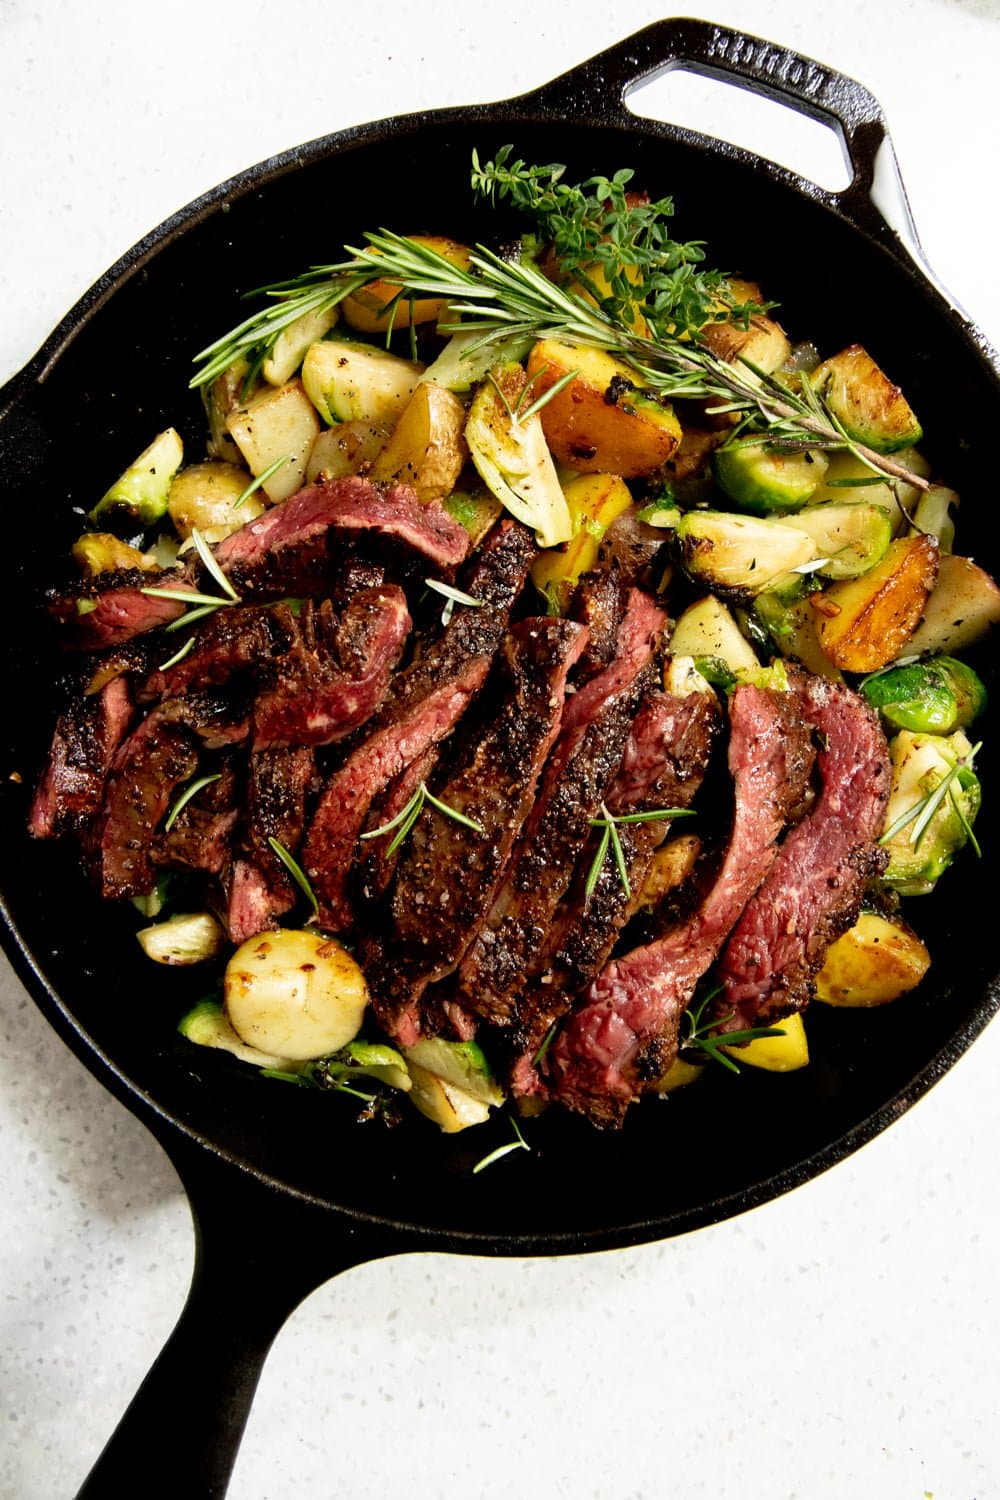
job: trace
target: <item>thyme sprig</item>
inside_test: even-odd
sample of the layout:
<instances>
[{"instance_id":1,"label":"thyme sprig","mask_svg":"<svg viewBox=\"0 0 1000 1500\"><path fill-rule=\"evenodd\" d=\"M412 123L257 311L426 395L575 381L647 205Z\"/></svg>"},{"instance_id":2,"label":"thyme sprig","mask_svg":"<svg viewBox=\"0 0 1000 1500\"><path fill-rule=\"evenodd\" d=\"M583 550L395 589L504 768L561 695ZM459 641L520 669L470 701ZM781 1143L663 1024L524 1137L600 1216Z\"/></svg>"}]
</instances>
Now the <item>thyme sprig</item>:
<instances>
[{"instance_id":1,"label":"thyme sprig","mask_svg":"<svg viewBox=\"0 0 1000 1500\"><path fill-rule=\"evenodd\" d=\"M386 852L386 857L393 855L405 840L420 817L427 803L452 820L481 834L485 832L483 826L435 796L428 789L425 782L421 782L412 796L401 811L389 821L375 829L361 834L361 841L372 840L393 831L397 831Z\"/></svg>"},{"instance_id":2,"label":"thyme sprig","mask_svg":"<svg viewBox=\"0 0 1000 1500\"><path fill-rule=\"evenodd\" d=\"M763 1038L784 1035L781 1027L750 1027L727 1032L719 1031L735 1016L735 1010L722 1017L705 1020L704 1015L707 1005L722 991L722 986L716 986L707 991L698 1002L684 1011L688 1029L679 1042L679 1051L697 1047L712 1060L734 1073L741 1072L738 1063L723 1049Z\"/></svg>"},{"instance_id":3,"label":"thyme sprig","mask_svg":"<svg viewBox=\"0 0 1000 1500\"><path fill-rule=\"evenodd\" d=\"M631 897L632 891L624 851L618 830L618 826L664 819L672 819L697 816L692 809L669 808L629 814L613 815L602 801L600 817L588 820L590 827L602 829L602 835L585 883L585 895L588 899L595 890L610 849L613 853L616 869L626 897Z\"/></svg>"},{"instance_id":4,"label":"thyme sprig","mask_svg":"<svg viewBox=\"0 0 1000 1500\"><path fill-rule=\"evenodd\" d=\"M705 322L702 292L687 306L685 290L694 262L684 259L661 274L674 280L646 295L645 325L653 337L638 333L624 317L620 287L608 297L597 297L577 278L581 291L556 283L529 261L507 262L480 243L473 249L468 270L455 265L429 247L385 229L366 233L367 247L346 247L349 259L312 268L299 277L258 289L274 301L195 357L204 363L191 385L206 384L238 358L270 345L283 327L311 309L332 306L373 280L387 281L411 295L442 298L449 304L452 321L441 323L442 332L479 331L466 350L469 355L516 337L533 341L549 337L580 346L603 349L630 368L653 395L668 399L709 399L742 416L741 431L759 432L777 449L849 450L872 472L926 491L930 483L895 460L851 439L809 380L787 385L742 357L731 363L719 359L696 335ZM613 207L607 233L616 254L632 253L629 240ZM625 185L617 179L595 179L614 194ZM728 317L748 316L748 306L730 306ZM551 173L552 169L522 168L523 172ZM473 165L481 179L489 169ZM715 317L727 315L716 305Z\"/></svg>"}]
</instances>

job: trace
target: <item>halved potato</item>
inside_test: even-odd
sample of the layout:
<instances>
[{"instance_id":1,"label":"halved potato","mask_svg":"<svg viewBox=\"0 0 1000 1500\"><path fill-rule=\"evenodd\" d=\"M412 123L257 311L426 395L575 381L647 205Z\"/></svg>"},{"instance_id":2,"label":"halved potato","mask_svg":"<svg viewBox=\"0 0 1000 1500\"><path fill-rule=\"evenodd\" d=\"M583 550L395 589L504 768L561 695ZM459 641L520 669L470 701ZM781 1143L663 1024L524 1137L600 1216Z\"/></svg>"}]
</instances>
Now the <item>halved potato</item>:
<instances>
[{"instance_id":1,"label":"halved potato","mask_svg":"<svg viewBox=\"0 0 1000 1500\"><path fill-rule=\"evenodd\" d=\"M651 473L667 461L679 445L682 431L672 408L645 394L635 373L603 351L577 347L552 339L543 339L534 346L527 362L533 402L565 376L576 370L575 378L540 409L542 428L554 458L578 472L614 474L627 479Z\"/></svg>"},{"instance_id":2,"label":"halved potato","mask_svg":"<svg viewBox=\"0 0 1000 1500\"><path fill-rule=\"evenodd\" d=\"M389 435L390 425L377 425L364 421L348 421L323 430L315 440L306 470L306 481L310 484L322 480L331 480L358 474L367 474Z\"/></svg>"},{"instance_id":3,"label":"halved potato","mask_svg":"<svg viewBox=\"0 0 1000 1500\"><path fill-rule=\"evenodd\" d=\"M1000 620L1000 588L984 570L967 558L948 553L940 558L936 585L926 604L922 620L907 645L908 652L923 654L954 653L974 643Z\"/></svg>"},{"instance_id":4,"label":"halved potato","mask_svg":"<svg viewBox=\"0 0 1000 1500\"><path fill-rule=\"evenodd\" d=\"M302 487L311 450L320 430L318 415L298 378L278 388L267 388L247 406L236 409L227 418L228 429L253 475L258 476L280 459L287 459L261 486L270 501L277 503L288 498Z\"/></svg>"},{"instance_id":5,"label":"halved potato","mask_svg":"<svg viewBox=\"0 0 1000 1500\"><path fill-rule=\"evenodd\" d=\"M808 1043L801 1013L796 1012L773 1023L774 1028L780 1032L778 1036L757 1038L744 1045L722 1048L739 1064L777 1072L794 1071L807 1065L809 1061Z\"/></svg>"},{"instance_id":6,"label":"halved potato","mask_svg":"<svg viewBox=\"0 0 1000 1500\"><path fill-rule=\"evenodd\" d=\"M830 946L816 981L816 999L832 1005L846 1007L872 1007L890 1002L916 987L927 973L931 961L929 951L911 927L899 918L890 919L875 913L862 913L857 922Z\"/></svg>"},{"instance_id":7,"label":"halved potato","mask_svg":"<svg viewBox=\"0 0 1000 1500\"><path fill-rule=\"evenodd\" d=\"M744 668L754 669L760 664L752 647L740 631L735 619L727 607L711 594L687 608L676 621L670 640L670 650L673 655L697 658L715 658L720 660L734 672Z\"/></svg>"},{"instance_id":8,"label":"halved potato","mask_svg":"<svg viewBox=\"0 0 1000 1500\"><path fill-rule=\"evenodd\" d=\"M823 592L810 596L810 606L820 614L819 640L825 655L840 669L853 672L872 672L892 661L906 649L912 650L912 638L925 609L938 575L939 551L936 539L922 535L893 541L882 559L868 573L835 584Z\"/></svg>"},{"instance_id":9,"label":"halved potato","mask_svg":"<svg viewBox=\"0 0 1000 1500\"><path fill-rule=\"evenodd\" d=\"M335 1053L355 1038L360 1030L368 996L364 975L352 956L335 940L315 930L284 929L255 936L239 946L227 965L224 984L225 1011L234 1029L243 1042L260 1050L300 1061Z\"/></svg>"},{"instance_id":10,"label":"halved potato","mask_svg":"<svg viewBox=\"0 0 1000 1500\"><path fill-rule=\"evenodd\" d=\"M225 462L211 460L184 468L173 480L167 502L168 512L179 535L186 540L195 528L211 543L216 543L263 513L265 506L259 490L248 496L238 508L234 508L250 482L250 476L246 470Z\"/></svg>"},{"instance_id":11,"label":"halved potato","mask_svg":"<svg viewBox=\"0 0 1000 1500\"><path fill-rule=\"evenodd\" d=\"M410 486L423 504L444 497L454 489L468 455L464 434L466 415L464 406L456 395L433 382L423 382L417 386L384 446L375 459L371 471L372 479L379 482L397 482Z\"/></svg>"},{"instance_id":12,"label":"halved potato","mask_svg":"<svg viewBox=\"0 0 1000 1500\"><path fill-rule=\"evenodd\" d=\"M393 317L391 305L400 287L388 280L376 280L346 299L342 305L345 322L352 328L363 333L385 333L390 325L395 329L439 321L447 303L441 298L415 298L412 305L407 297L400 298ZM468 246L441 236L411 235L410 240L432 250L464 271L469 267L470 250Z\"/></svg>"},{"instance_id":13,"label":"halved potato","mask_svg":"<svg viewBox=\"0 0 1000 1500\"><path fill-rule=\"evenodd\" d=\"M156 571L159 565L154 557L123 541L112 533L98 532L88 532L81 535L73 545L72 556L87 576L95 576L100 573L120 569L138 569L144 571Z\"/></svg>"},{"instance_id":14,"label":"halved potato","mask_svg":"<svg viewBox=\"0 0 1000 1500\"><path fill-rule=\"evenodd\" d=\"M700 330L699 337L719 359L730 364L743 358L770 375L782 366L791 354L791 345L784 331L779 324L765 314L760 314L750 320L748 327L743 328L736 322L726 321L707 324ZM736 303L763 301L760 287L755 283L731 278L728 289Z\"/></svg>"}]
</instances>

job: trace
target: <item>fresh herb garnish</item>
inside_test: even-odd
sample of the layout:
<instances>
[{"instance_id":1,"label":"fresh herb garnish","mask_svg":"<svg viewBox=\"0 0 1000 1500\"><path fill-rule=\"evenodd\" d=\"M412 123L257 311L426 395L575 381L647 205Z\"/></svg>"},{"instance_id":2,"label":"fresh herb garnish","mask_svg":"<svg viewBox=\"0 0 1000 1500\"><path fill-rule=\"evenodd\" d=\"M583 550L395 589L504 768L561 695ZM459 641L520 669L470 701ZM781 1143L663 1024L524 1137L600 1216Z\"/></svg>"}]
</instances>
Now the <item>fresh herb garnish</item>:
<instances>
[{"instance_id":1,"label":"fresh herb garnish","mask_svg":"<svg viewBox=\"0 0 1000 1500\"><path fill-rule=\"evenodd\" d=\"M193 635L184 644L175 654L166 661L160 664L158 670L164 672L176 665L181 661L190 653L194 646L195 642Z\"/></svg>"},{"instance_id":2,"label":"fresh herb garnish","mask_svg":"<svg viewBox=\"0 0 1000 1500\"><path fill-rule=\"evenodd\" d=\"M397 833L386 851L386 857L391 856L401 845L421 815L427 803L449 818L481 834L485 832L483 826L436 797L428 789L422 781L403 809L395 817L385 824L360 835L362 841L375 839L396 829Z\"/></svg>"},{"instance_id":3,"label":"fresh herb garnish","mask_svg":"<svg viewBox=\"0 0 1000 1500\"><path fill-rule=\"evenodd\" d=\"M595 890L610 847L613 852L615 863L620 881L626 897L631 897L632 892L625 856L618 829L620 825L639 823L663 819L672 819L697 816L693 810L672 808L620 815L613 815L602 801L600 817L588 820L590 827L602 829L602 835L585 884L585 895L588 899Z\"/></svg>"},{"instance_id":4,"label":"fresh herb garnish","mask_svg":"<svg viewBox=\"0 0 1000 1500\"><path fill-rule=\"evenodd\" d=\"M293 880L307 900L311 908L311 921L316 920L319 914L319 904L311 885L304 871L291 854L277 838L269 835L268 843L275 855L285 867Z\"/></svg>"},{"instance_id":5,"label":"fresh herb garnish","mask_svg":"<svg viewBox=\"0 0 1000 1500\"><path fill-rule=\"evenodd\" d=\"M456 603L471 607L483 607L484 600L476 598L446 583L431 579L424 580L427 587L445 597L447 602L442 612L441 619L442 625L446 625L450 622Z\"/></svg>"},{"instance_id":6,"label":"fresh herb garnish","mask_svg":"<svg viewBox=\"0 0 1000 1500\"><path fill-rule=\"evenodd\" d=\"M532 1059L532 1067L537 1068L544 1059L556 1035L558 1028L558 1021L554 1021L549 1027L540 1045Z\"/></svg>"},{"instance_id":7,"label":"fresh herb garnish","mask_svg":"<svg viewBox=\"0 0 1000 1500\"><path fill-rule=\"evenodd\" d=\"M516 1139L509 1143L499 1146L482 1158L472 1169L473 1175L476 1175L491 1165L514 1151L522 1149L531 1151L519 1127L516 1118L509 1116Z\"/></svg>"},{"instance_id":8,"label":"fresh herb garnish","mask_svg":"<svg viewBox=\"0 0 1000 1500\"><path fill-rule=\"evenodd\" d=\"M188 785L178 798L168 814L164 824L164 832L169 832L180 813L198 792L208 785L221 779L221 773L217 773L200 777Z\"/></svg>"},{"instance_id":9,"label":"fresh herb garnish","mask_svg":"<svg viewBox=\"0 0 1000 1500\"><path fill-rule=\"evenodd\" d=\"M207 542L198 529L195 527L191 529L190 538L206 570L225 596L232 602L238 602L239 596L231 583L218 564Z\"/></svg>"},{"instance_id":10,"label":"fresh herb garnish","mask_svg":"<svg viewBox=\"0 0 1000 1500\"><path fill-rule=\"evenodd\" d=\"M503 194L552 224L556 257L572 284L558 285L529 261L507 262L480 243L472 252L468 271L456 266L431 248L386 230L366 234L366 248L347 247L349 260L314 267L297 278L258 289L273 302L195 357L205 363L191 384L205 384L250 350L270 346L281 329L306 312L332 307L373 280L390 281L408 294L446 299L454 322L442 324L442 332L479 332L467 352L499 345L513 337L535 340L550 337L581 346L604 349L631 368L653 396L712 400L743 416L741 431L761 432L776 450L790 452L818 449L850 451L875 475L901 480L924 492L930 483L893 459L851 439L808 378L792 386L742 356L732 363L719 359L696 335L708 320L748 321L761 308L756 304L733 305L723 273L696 269L702 252L699 244L675 245L658 221L668 215L669 199L633 208L624 201L628 172L590 180L579 189L560 183L561 169L512 163L507 149L484 166L474 157L473 182L479 191ZM548 210L551 193L553 213L567 193L574 204L563 239ZM586 265L599 265L607 292L587 273ZM642 223L632 232L636 212Z\"/></svg>"},{"instance_id":11,"label":"fresh herb garnish","mask_svg":"<svg viewBox=\"0 0 1000 1500\"><path fill-rule=\"evenodd\" d=\"M970 837L977 856L981 857L981 848L972 833L971 827L954 794L954 783L963 771L971 770L977 753L982 747L982 742L978 742L966 756L957 761L935 786L900 815L879 839L879 844L884 846L911 823L915 823L909 841L914 850L918 850L923 839L947 795L958 814L963 827Z\"/></svg>"},{"instance_id":12,"label":"fresh herb garnish","mask_svg":"<svg viewBox=\"0 0 1000 1500\"><path fill-rule=\"evenodd\" d=\"M284 455L275 460L250 482L233 504L233 510L238 509L281 468L291 460L292 455Z\"/></svg>"},{"instance_id":13,"label":"fresh herb garnish","mask_svg":"<svg viewBox=\"0 0 1000 1500\"><path fill-rule=\"evenodd\" d=\"M679 1052L696 1046L711 1059L734 1073L741 1072L737 1063L723 1048L763 1038L785 1035L781 1027L752 1027L721 1033L718 1028L726 1025L735 1015L735 1010L724 1016L704 1022L703 1017L707 1005L722 991L722 986L714 986L699 1001L683 1012L688 1025L688 1031L679 1041Z\"/></svg>"}]
</instances>

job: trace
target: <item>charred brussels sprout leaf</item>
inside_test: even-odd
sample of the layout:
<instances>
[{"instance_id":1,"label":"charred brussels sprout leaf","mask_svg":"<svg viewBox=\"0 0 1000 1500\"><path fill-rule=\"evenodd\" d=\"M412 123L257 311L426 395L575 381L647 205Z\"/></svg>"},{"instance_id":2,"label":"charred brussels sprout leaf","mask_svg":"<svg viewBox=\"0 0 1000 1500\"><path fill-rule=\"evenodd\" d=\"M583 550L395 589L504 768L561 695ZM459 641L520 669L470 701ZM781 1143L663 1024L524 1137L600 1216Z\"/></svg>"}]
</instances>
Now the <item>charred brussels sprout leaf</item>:
<instances>
[{"instance_id":1,"label":"charred brussels sprout leaf","mask_svg":"<svg viewBox=\"0 0 1000 1500\"><path fill-rule=\"evenodd\" d=\"M878 711L888 724L918 733L945 735L969 725L985 707L986 691L978 675L962 662L946 655L885 670L862 683L861 690L870 705Z\"/></svg>"}]
</instances>

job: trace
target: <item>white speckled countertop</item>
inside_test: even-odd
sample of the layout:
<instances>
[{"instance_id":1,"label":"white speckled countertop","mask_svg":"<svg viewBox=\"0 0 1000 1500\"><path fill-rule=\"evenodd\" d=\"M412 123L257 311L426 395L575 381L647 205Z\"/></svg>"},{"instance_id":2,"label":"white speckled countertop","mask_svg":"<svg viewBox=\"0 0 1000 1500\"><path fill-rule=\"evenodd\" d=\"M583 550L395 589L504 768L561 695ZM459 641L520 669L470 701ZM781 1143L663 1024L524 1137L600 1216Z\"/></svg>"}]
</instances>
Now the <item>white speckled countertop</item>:
<instances>
[{"instance_id":1,"label":"white speckled countertop","mask_svg":"<svg viewBox=\"0 0 1000 1500\"><path fill-rule=\"evenodd\" d=\"M724 1500L991 1500L1000 1494L1000 1300L997 1277L1000 1028L994 1027L910 1115L833 1172L742 1218L656 1247L547 1261L412 1257L356 1269L313 1294L281 1332L265 1370L231 1489L233 1500L373 1493L424 1500L446 1493L477 1497ZM99 7L54 0L0 0L0 382L21 365L69 305L130 244L177 207L252 161L343 125L427 106L503 97L542 82L658 16L650 2L580 0L561 11L526 0L432 13L394 1L340 9L302 1L181 3L157 11L108 0ZM147 1133L73 1060L4 966L0 978L0 1393L0 1495L5 1500L56 1500L73 1495L177 1316L191 1271L191 1223L174 1171ZM926 251L939 276L1000 342L999 213L994 182L1000 0L847 0L825 8L783 0L722 1L713 14L835 65L867 83L886 109ZM688 118L787 158L796 137L776 108L680 83Z\"/></svg>"}]
</instances>

